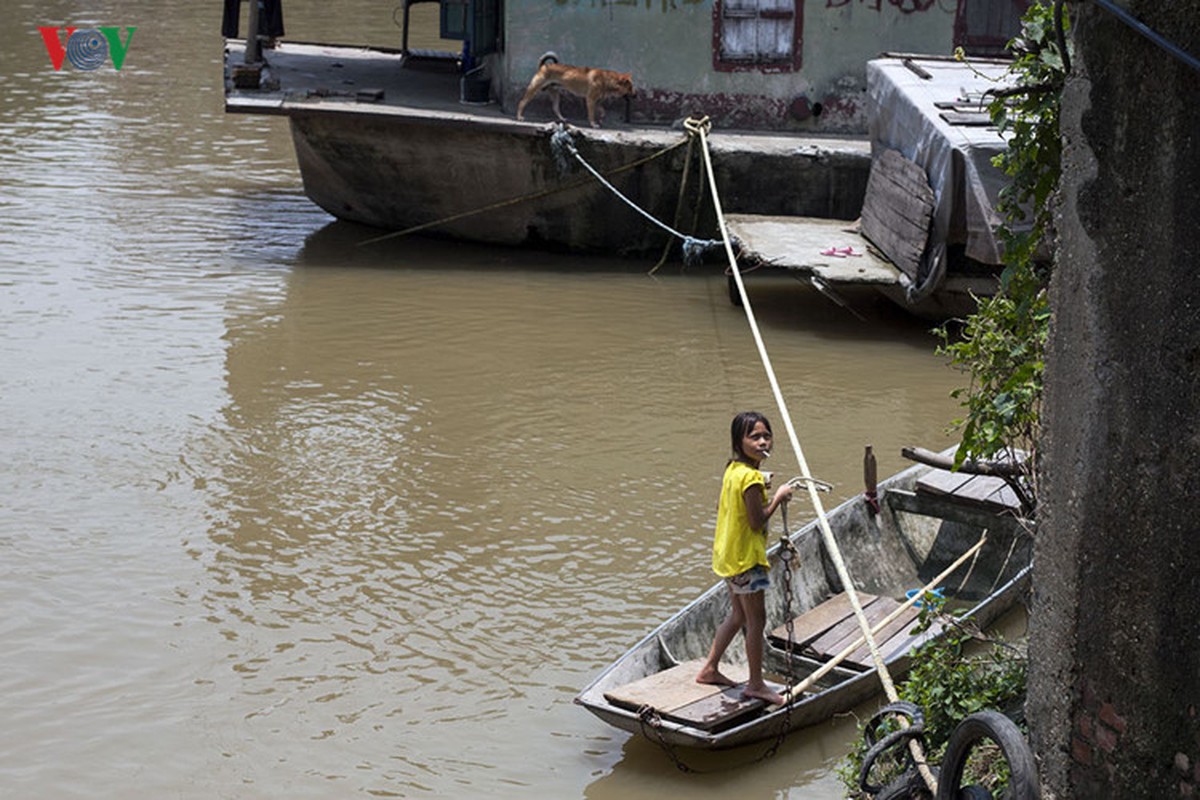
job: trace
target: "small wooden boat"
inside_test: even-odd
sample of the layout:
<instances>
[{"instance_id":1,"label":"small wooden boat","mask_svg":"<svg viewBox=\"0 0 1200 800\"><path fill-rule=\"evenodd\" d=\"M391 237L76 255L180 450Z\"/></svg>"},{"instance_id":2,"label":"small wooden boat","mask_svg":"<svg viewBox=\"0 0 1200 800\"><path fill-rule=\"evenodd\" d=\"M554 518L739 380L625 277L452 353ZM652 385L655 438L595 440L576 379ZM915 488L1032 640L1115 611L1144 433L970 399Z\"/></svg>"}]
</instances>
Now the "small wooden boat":
<instances>
[{"instance_id":1,"label":"small wooden boat","mask_svg":"<svg viewBox=\"0 0 1200 800\"><path fill-rule=\"evenodd\" d=\"M762 700L742 699L740 687L725 688L698 684L693 680L729 605L727 590L720 581L637 643L584 689L575 700L610 724L666 745L718 750L772 738L818 723L854 707L880 692L880 681L848 599L825 550L817 520L789 535L798 557L788 593L778 543L769 551L772 581L766 597L767 618L764 668L770 683L798 685L814 674L819 677L787 705L769 707ZM908 670L913 650L943 632L938 622L919 631L916 618L922 589L934 581L952 608L960 608L982 628L1014 606L1028 585L1033 545L1019 497L1000 476L963 474L919 463L882 482L877 489L878 512L867 494L842 503L826 515L880 652L894 678ZM729 647L721 669L734 680L745 680L744 647L739 635ZM986 530L986 540L969 559L960 558L977 544ZM790 621L792 647L787 648Z\"/></svg>"}]
</instances>

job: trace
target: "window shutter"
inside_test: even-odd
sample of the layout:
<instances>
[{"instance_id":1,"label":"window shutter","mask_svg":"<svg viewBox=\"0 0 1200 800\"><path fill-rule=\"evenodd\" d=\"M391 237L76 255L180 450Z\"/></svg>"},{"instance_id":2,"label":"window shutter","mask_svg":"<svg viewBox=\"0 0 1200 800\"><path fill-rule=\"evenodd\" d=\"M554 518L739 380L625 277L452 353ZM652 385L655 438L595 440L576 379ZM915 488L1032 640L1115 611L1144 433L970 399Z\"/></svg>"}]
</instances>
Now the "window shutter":
<instances>
[{"instance_id":1,"label":"window shutter","mask_svg":"<svg viewBox=\"0 0 1200 800\"><path fill-rule=\"evenodd\" d=\"M721 8L721 45L720 60L745 64L783 62L792 60L794 41L795 12L794 0L723 0Z\"/></svg>"}]
</instances>

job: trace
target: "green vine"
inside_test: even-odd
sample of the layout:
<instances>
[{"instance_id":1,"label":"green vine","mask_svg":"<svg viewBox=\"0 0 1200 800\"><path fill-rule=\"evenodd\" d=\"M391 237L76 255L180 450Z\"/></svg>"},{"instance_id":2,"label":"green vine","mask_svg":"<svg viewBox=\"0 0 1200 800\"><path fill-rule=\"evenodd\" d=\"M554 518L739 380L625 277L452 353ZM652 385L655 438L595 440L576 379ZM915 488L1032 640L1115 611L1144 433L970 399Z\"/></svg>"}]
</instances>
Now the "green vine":
<instances>
[{"instance_id":1,"label":"green vine","mask_svg":"<svg viewBox=\"0 0 1200 800\"><path fill-rule=\"evenodd\" d=\"M1061 174L1061 144L1059 134L1059 108L1061 89L1066 73L1054 2L1039 2L1030 6L1023 18L1021 35L1008 43L1014 57L1006 82L1010 88L993 91L988 110L992 122L1009 141L1008 149L992 161L1011 179L999 195L997 210L1004 220L997 232L1004 249L1004 266L997 294L979 299L976 311L959 326L943 325L934 332L943 339L938 351L970 376L969 385L952 393L967 412L952 425L961 431L961 445L955 458L960 465L966 458L986 459L1018 449L1030 454L1026 462L1033 494L1043 386L1044 355L1050 320L1048 293L1050 255L1053 251L1052 200Z\"/></svg>"},{"instance_id":2,"label":"green vine","mask_svg":"<svg viewBox=\"0 0 1200 800\"><path fill-rule=\"evenodd\" d=\"M928 763L939 764L954 728L967 716L981 710L1011 710L1019 706L1024 696L1028 661L1026 653L1001 639L982 635L978 630L945 613L944 601L927 594L932 607L922 611L921 624L927 625L940 618L948 628L945 635L926 644L914 654L914 665L898 689L898 698L919 705L925 716L924 741ZM969 780L995 790L1001 788L1007 780L1007 766L1002 757L989 758L986 748L979 759L967 763ZM861 729L858 743L837 770L850 800L870 800L857 781L867 749ZM909 767L906 748L898 747L872 765L871 779L877 786L901 776Z\"/></svg>"}]
</instances>

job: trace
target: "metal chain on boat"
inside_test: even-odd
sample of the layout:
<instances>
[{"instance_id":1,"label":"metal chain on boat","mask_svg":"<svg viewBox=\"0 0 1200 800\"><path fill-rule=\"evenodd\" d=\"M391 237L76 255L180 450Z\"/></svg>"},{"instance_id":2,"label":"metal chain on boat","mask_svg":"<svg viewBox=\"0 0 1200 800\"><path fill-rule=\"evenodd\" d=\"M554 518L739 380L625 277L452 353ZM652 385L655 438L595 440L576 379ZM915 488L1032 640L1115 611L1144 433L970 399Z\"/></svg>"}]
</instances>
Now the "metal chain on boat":
<instances>
[{"instance_id":1,"label":"metal chain on boat","mask_svg":"<svg viewBox=\"0 0 1200 800\"><path fill-rule=\"evenodd\" d=\"M785 703L783 707L783 717L778 735L773 743L763 755L763 759L773 757L780 747L791 728L791 713L794 699L795 654L793 601L794 597L793 572L799 561L799 554L791 540L787 516L788 503L784 503L780 508L783 531L782 530L779 553L782 569L783 595L783 615L785 620L786 646Z\"/></svg>"},{"instance_id":2,"label":"metal chain on boat","mask_svg":"<svg viewBox=\"0 0 1200 800\"><path fill-rule=\"evenodd\" d=\"M661 717L658 711L648 704L642 706L638 709L637 714L642 735L648 740L656 742L672 762L677 769L685 773L695 773L700 772L682 761L673 747L661 733ZM653 736L647 731L653 731Z\"/></svg>"}]
</instances>

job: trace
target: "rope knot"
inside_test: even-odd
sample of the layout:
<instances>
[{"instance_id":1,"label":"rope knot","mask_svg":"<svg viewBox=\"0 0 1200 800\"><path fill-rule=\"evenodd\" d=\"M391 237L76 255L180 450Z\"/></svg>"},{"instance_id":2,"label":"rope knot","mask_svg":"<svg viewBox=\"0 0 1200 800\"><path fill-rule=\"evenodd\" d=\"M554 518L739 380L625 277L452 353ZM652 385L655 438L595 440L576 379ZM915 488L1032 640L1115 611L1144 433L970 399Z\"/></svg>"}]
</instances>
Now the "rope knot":
<instances>
[{"instance_id":1,"label":"rope knot","mask_svg":"<svg viewBox=\"0 0 1200 800\"><path fill-rule=\"evenodd\" d=\"M708 134L711 130L712 125L710 118L706 115L700 116L689 116L683 123L685 129L691 135L695 135L701 133Z\"/></svg>"},{"instance_id":2,"label":"rope knot","mask_svg":"<svg viewBox=\"0 0 1200 800\"><path fill-rule=\"evenodd\" d=\"M578 152L568 127L563 124L558 124L551 135L550 140L551 151L560 175L565 175L572 171L573 159L578 157Z\"/></svg>"},{"instance_id":3,"label":"rope knot","mask_svg":"<svg viewBox=\"0 0 1200 800\"><path fill-rule=\"evenodd\" d=\"M690 266L694 266L702 262L704 256L708 251L717 247L722 246L720 242L713 240L702 240L689 236L685 236L681 245L683 258L686 265Z\"/></svg>"}]
</instances>

